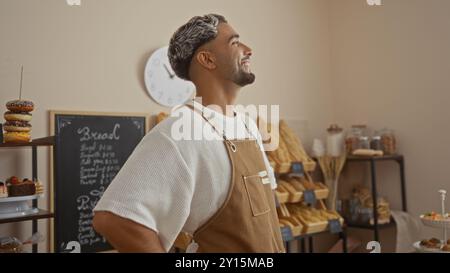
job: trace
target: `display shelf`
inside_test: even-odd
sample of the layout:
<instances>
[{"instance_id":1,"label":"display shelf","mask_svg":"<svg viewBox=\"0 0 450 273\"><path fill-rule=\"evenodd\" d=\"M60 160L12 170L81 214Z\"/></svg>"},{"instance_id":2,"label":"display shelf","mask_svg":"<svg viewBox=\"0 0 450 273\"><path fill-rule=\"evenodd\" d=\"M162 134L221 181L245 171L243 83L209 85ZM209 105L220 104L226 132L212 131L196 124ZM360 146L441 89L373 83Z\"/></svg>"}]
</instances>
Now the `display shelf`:
<instances>
[{"instance_id":1,"label":"display shelf","mask_svg":"<svg viewBox=\"0 0 450 273\"><path fill-rule=\"evenodd\" d=\"M54 136L48 136L50 137L46 137L35 139L29 142L23 143L0 143L0 148L5 148L20 147L24 147L43 146L50 146L54 145Z\"/></svg>"},{"instance_id":2,"label":"display shelf","mask_svg":"<svg viewBox=\"0 0 450 273\"><path fill-rule=\"evenodd\" d=\"M49 211L38 208L38 199L27 196L21 197L11 197L5 198L4 202L8 202L12 200L18 200L31 198L32 204L31 208L27 211L23 211L20 216L5 217L4 219L0 219L0 224L27 221L32 220L32 234L38 233L38 219L54 218L54 213ZM32 180L38 180L37 155L37 147L50 147L55 145L55 137L53 136L46 137L38 138L26 143L0 143L0 148L12 148L31 147L32 153ZM33 253L37 253L38 249L35 243L32 248Z\"/></svg>"},{"instance_id":3,"label":"display shelf","mask_svg":"<svg viewBox=\"0 0 450 273\"><path fill-rule=\"evenodd\" d=\"M403 155L395 154L397 155L392 155L374 156L363 156L349 155L346 157L346 161L372 161L370 160L376 161L395 160L404 160Z\"/></svg>"},{"instance_id":4,"label":"display shelf","mask_svg":"<svg viewBox=\"0 0 450 273\"><path fill-rule=\"evenodd\" d=\"M374 231L374 240L379 242L379 229L390 226L395 225L395 222L391 220L389 224L378 224L378 214L376 210L377 206L378 195L376 173L376 163L380 161L394 161L399 164L400 182L401 197L402 211L407 212L406 187L405 174L404 159L403 155L398 154L394 155L374 156L347 156L346 163L355 163L360 162L365 163L369 163L370 168L371 186L373 204L372 204L374 219L374 225L365 224L360 224L348 225L355 228L369 229Z\"/></svg>"},{"instance_id":5,"label":"display shelf","mask_svg":"<svg viewBox=\"0 0 450 273\"><path fill-rule=\"evenodd\" d=\"M351 228L356 228L373 230L377 228L375 225L372 225L368 223L354 223L346 221L347 226ZM378 223L378 228L381 229L392 227L396 226L395 225L395 222L392 217L389 223Z\"/></svg>"},{"instance_id":6,"label":"display shelf","mask_svg":"<svg viewBox=\"0 0 450 273\"><path fill-rule=\"evenodd\" d=\"M54 217L54 213L46 210L40 209L38 209L38 212L33 214L23 216L0 219L0 224L10 223L17 222L32 220L35 220L48 218L52 218Z\"/></svg>"},{"instance_id":7,"label":"display shelf","mask_svg":"<svg viewBox=\"0 0 450 273\"><path fill-rule=\"evenodd\" d=\"M308 252L310 253L314 253L314 237L321 236L319 235L332 234L329 229L323 231L312 233L302 234L297 236L293 236L291 240L285 241L284 240L286 251L288 254L290 251L292 241L293 242L297 242L298 244L298 250L305 254L306 250L306 245L305 240L308 240ZM342 227L342 231L338 233L335 234L341 239L342 239L343 244L342 245L342 249L343 253L347 253L348 252L347 245L347 235L346 231L347 227L345 224Z\"/></svg>"}]
</instances>

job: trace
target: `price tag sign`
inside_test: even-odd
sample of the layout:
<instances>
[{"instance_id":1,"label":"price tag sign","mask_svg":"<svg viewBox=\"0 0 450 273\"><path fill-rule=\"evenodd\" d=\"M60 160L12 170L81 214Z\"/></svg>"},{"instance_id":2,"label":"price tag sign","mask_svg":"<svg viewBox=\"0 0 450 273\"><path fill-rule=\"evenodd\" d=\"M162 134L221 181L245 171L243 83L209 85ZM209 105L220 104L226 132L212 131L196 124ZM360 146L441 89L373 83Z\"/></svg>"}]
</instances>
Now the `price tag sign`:
<instances>
[{"instance_id":1,"label":"price tag sign","mask_svg":"<svg viewBox=\"0 0 450 273\"><path fill-rule=\"evenodd\" d=\"M298 176L303 176L304 174L304 167L302 162L293 162L291 166L291 174Z\"/></svg>"},{"instance_id":2,"label":"price tag sign","mask_svg":"<svg viewBox=\"0 0 450 273\"><path fill-rule=\"evenodd\" d=\"M331 219L333 220L329 220L329 224L330 232L334 234L342 232L342 227L340 222L339 219Z\"/></svg>"},{"instance_id":3,"label":"price tag sign","mask_svg":"<svg viewBox=\"0 0 450 273\"><path fill-rule=\"evenodd\" d=\"M281 228L281 233L283 241L292 241L294 239L292 233L291 229L289 227L285 226Z\"/></svg>"},{"instance_id":4,"label":"price tag sign","mask_svg":"<svg viewBox=\"0 0 450 273\"><path fill-rule=\"evenodd\" d=\"M316 196L314 191L312 190L305 190L303 193L304 198L304 202L309 205L314 206L316 203Z\"/></svg>"}]
</instances>

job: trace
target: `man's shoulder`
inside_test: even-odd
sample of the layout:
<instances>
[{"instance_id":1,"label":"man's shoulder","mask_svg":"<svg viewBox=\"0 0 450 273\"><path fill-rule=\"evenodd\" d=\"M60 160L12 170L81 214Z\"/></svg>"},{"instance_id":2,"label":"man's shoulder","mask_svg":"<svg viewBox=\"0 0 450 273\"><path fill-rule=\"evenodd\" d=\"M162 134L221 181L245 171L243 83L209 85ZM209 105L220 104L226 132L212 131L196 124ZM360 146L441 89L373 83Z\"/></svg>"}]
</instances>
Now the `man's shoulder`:
<instances>
[{"instance_id":1,"label":"man's shoulder","mask_svg":"<svg viewBox=\"0 0 450 273\"><path fill-rule=\"evenodd\" d=\"M171 112L169 116L159 123L152 128L147 134L145 138L148 142L157 139L161 139L172 142L174 145L179 147L187 144L191 138L186 136L186 134L192 135L195 130L200 130L201 133L203 124L201 116L195 113L187 107L184 106Z\"/></svg>"}]
</instances>

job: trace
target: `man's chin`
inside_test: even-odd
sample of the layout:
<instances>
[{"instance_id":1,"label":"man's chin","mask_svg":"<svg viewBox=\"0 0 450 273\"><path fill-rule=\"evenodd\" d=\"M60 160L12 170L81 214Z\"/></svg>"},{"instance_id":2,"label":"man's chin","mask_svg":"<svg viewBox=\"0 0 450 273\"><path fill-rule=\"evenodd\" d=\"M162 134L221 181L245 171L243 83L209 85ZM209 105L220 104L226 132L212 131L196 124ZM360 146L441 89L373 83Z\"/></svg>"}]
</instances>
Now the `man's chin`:
<instances>
[{"instance_id":1,"label":"man's chin","mask_svg":"<svg viewBox=\"0 0 450 273\"><path fill-rule=\"evenodd\" d=\"M241 76L237 81L235 81L236 84L242 87L253 83L255 80L255 74L250 72L251 73L246 73L242 75Z\"/></svg>"}]
</instances>

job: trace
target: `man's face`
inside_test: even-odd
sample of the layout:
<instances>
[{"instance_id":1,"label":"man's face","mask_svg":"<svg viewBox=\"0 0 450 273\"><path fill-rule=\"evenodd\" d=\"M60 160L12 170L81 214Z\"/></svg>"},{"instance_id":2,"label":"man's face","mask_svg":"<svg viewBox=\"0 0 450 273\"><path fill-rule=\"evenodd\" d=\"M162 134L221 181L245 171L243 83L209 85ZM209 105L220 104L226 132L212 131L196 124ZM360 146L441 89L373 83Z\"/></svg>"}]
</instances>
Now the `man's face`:
<instances>
[{"instance_id":1,"label":"man's face","mask_svg":"<svg viewBox=\"0 0 450 273\"><path fill-rule=\"evenodd\" d=\"M253 83L255 79L255 75L251 72L250 65L250 58L252 54L251 49L240 41L237 33L228 23L220 23L218 26L218 35L211 43L211 51L215 54L218 74L226 80L229 80L240 86L244 86Z\"/></svg>"}]
</instances>

